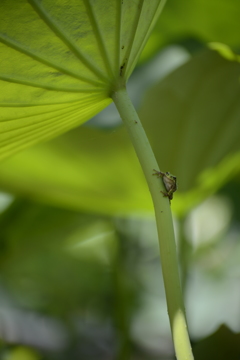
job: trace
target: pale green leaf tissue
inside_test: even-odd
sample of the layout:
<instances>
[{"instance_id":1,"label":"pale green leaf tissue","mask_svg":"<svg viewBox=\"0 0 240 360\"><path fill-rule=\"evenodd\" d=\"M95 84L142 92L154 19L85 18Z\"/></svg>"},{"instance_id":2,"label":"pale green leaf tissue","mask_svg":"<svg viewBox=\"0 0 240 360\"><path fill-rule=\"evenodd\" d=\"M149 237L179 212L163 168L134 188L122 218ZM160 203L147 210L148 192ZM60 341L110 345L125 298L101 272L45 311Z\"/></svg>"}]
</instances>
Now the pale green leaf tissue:
<instances>
[{"instance_id":1,"label":"pale green leaf tissue","mask_svg":"<svg viewBox=\"0 0 240 360\"><path fill-rule=\"evenodd\" d=\"M240 62L225 59L214 51L207 50L195 57L148 90L143 100L139 113L162 171L169 171L177 176L179 187L172 202L172 209L180 215L185 213L195 205L218 189L240 169L239 155L240 83ZM7 191L63 207L90 211L107 214L141 214L152 213L152 206L149 193L140 167L126 131L122 128L107 132L89 128L80 127L50 142L39 145L20 153L1 163L0 170L0 186Z\"/></svg>"},{"instance_id":2,"label":"pale green leaf tissue","mask_svg":"<svg viewBox=\"0 0 240 360\"><path fill-rule=\"evenodd\" d=\"M133 1L117 0L60 0L56 1L48 0L1 0L0 5L0 128L0 159L7 157L38 142L52 138L68 130L81 124L99 112L111 102L110 96L113 89L126 82L133 69L166 0L137 0Z\"/></svg>"},{"instance_id":3,"label":"pale green leaf tissue","mask_svg":"<svg viewBox=\"0 0 240 360\"><path fill-rule=\"evenodd\" d=\"M225 59L213 51L208 50L200 54L155 85L149 90L143 100L139 113L162 171L169 171L177 176L179 187L172 202L172 209L179 214L184 213L215 191L239 170L239 131L240 107L239 103L240 85L240 66L238 62ZM147 213L152 212L152 205L144 178L126 131L122 128L107 132L95 129L80 127L50 142L33 147L1 163L0 170L0 186L7 191L60 206L110 214Z\"/></svg>"}]
</instances>

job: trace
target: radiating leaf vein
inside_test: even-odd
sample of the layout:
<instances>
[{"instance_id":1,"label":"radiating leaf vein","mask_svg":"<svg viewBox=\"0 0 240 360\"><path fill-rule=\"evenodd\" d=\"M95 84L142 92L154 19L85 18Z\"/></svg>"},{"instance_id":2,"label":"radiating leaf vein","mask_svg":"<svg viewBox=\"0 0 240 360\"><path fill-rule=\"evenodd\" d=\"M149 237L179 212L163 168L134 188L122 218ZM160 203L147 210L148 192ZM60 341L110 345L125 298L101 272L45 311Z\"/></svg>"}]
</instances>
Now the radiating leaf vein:
<instances>
[{"instance_id":1,"label":"radiating leaf vein","mask_svg":"<svg viewBox=\"0 0 240 360\"><path fill-rule=\"evenodd\" d=\"M108 80L98 68L94 66L94 64L85 56L83 54L80 50L61 28L59 24L56 23L45 10L42 5L37 1L39 0L28 0L31 5L33 8L41 18L48 26L63 42L76 57L91 71L101 79L105 81L107 81Z\"/></svg>"},{"instance_id":2,"label":"radiating leaf vein","mask_svg":"<svg viewBox=\"0 0 240 360\"><path fill-rule=\"evenodd\" d=\"M3 34L0 34L0 42L1 42L10 47L36 60L41 63L59 71L60 72L69 76L94 85L99 84L98 82L81 75L81 76L74 72L61 66L60 65L53 62L52 60L50 61L41 55L34 53L30 50L21 45L13 40L7 37Z\"/></svg>"},{"instance_id":3,"label":"radiating leaf vein","mask_svg":"<svg viewBox=\"0 0 240 360\"><path fill-rule=\"evenodd\" d=\"M111 68L111 64L106 48L104 39L102 33L101 29L96 19L97 17L94 13L94 6L91 6L88 0L83 0L84 3L86 8L88 17L94 34L97 41L98 46L103 60L106 68L106 70L110 77L113 77L113 72Z\"/></svg>"}]
</instances>

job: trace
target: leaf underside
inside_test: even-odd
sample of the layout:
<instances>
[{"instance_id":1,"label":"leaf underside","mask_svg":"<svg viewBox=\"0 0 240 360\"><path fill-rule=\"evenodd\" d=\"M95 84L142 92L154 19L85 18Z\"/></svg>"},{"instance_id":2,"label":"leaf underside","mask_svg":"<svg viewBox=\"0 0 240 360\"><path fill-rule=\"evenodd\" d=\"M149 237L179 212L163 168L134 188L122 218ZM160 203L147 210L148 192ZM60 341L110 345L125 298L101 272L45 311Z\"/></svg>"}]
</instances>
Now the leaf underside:
<instances>
[{"instance_id":1,"label":"leaf underside","mask_svg":"<svg viewBox=\"0 0 240 360\"><path fill-rule=\"evenodd\" d=\"M50 0L2 0L0 4L0 56L1 60L0 75L0 105L1 109L0 118L0 160L20 150L43 140L49 139L81 124L99 112L111 102L110 96L112 91L120 81L124 85L131 73L164 4L164 0L154 0L150 2L146 0L127 1L113 0L73 0L69 1L63 0L54 1Z\"/></svg>"}]
</instances>

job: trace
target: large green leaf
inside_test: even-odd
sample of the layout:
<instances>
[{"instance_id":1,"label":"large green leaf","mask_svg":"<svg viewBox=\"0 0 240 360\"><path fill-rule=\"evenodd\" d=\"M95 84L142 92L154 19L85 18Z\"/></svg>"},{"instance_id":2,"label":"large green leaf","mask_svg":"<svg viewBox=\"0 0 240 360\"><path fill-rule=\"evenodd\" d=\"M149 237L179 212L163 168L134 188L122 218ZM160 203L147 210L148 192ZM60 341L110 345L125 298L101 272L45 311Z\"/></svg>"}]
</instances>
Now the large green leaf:
<instances>
[{"instance_id":1,"label":"large green leaf","mask_svg":"<svg viewBox=\"0 0 240 360\"><path fill-rule=\"evenodd\" d=\"M84 127L80 127L47 143L40 144L22 152L1 163L0 168L0 186L5 190L49 203L70 208L107 214L126 214L152 211L152 205L143 174L132 146L124 128L109 132Z\"/></svg>"},{"instance_id":2,"label":"large green leaf","mask_svg":"<svg viewBox=\"0 0 240 360\"><path fill-rule=\"evenodd\" d=\"M183 194L188 196L187 191L191 190L198 185L202 190L201 196L205 196L220 186L224 180L224 170L228 177L235 169L239 172L239 157L240 145L239 141L240 131L240 64L237 57L232 56L230 61L214 51L207 50L198 55L151 88L146 95L139 113L143 122L159 164L163 171L170 171L179 178L179 189ZM180 195L177 206L184 208L188 205L183 203L185 199ZM228 52L228 57L232 54ZM176 201L178 197L176 193Z\"/></svg>"},{"instance_id":3,"label":"large green leaf","mask_svg":"<svg viewBox=\"0 0 240 360\"><path fill-rule=\"evenodd\" d=\"M240 104L239 100L240 90L239 78L240 72L240 64L233 60L227 60L214 51L207 50L179 68L147 92L139 113L152 145L160 167L164 171L170 171L177 176L179 186L172 203L172 209L182 214L224 184L239 168ZM0 186L5 190L43 201L69 207L108 214L123 214L152 212L152 206L143 175L125 130L121 128L107 132L81 127L48 143L39 145L23 152L0 164Z\"/></svg>"},{"instance_id":4,"label":"large green leaf","mask_svg":"<svg viewBox=\"0 0 240 360\"><path fill-rule=\"evenodd\" d=\"M239 32L240 4L239 0L233 0L229 1L223 0L180 0L172 0L167 3L160 20L151 35L141 57L142 61L149 57L161 47L166 44L187 41L185 45L194 45L194 42L191 42L192 39L205 43L215 41L224 43L238 50L240 45Z\"/></svg>"},{"instance_id":5,"label":"large green leaf","mask_svg":"<svg viewBox=\"0 0 240 360\"><path fill-rule=\"evenodd\" d=\"M109 0L57 0L1 0L0 5L0 56L1 60L0 75L0 104L1 108L0 123L0 159L8 156L39 141L46 140L77 126L93 116L111 102L110 96L113 89L126 82L133 69L166 0L141 0L131 1Z\"/></svg>"}]
</instances>

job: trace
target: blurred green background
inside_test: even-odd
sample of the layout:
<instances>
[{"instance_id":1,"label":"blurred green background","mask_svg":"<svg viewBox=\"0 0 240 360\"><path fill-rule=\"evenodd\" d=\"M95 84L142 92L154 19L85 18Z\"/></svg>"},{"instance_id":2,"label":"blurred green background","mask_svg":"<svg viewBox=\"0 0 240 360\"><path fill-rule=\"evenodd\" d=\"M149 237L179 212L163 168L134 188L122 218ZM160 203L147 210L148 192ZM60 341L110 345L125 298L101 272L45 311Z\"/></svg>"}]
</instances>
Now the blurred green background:
<instances>
[{"instance_id":1,"label":"blurred green background","mask_svg":"<svg viewBox=\"0 0 240 360\"><path fill-rule=\"evenodd\" d=\"M159 258L159 249L151 201L145 181L131 144L114 107L110 106L84 125L48 142L32 147L0 163L0 339L0 358L6 360L97 360L126 359L137 360L174 359ZM138 111L155 153L161 170L170 172L178 177L179 188L172 203L180 266L190 333L195 359L214 360L240 359L240 120L240 65L239 61L240 41L239 33L240 1L184 1L169 0L149 40L136 69L129 81L128 90Z\"/></svg>"}]
</instances>

